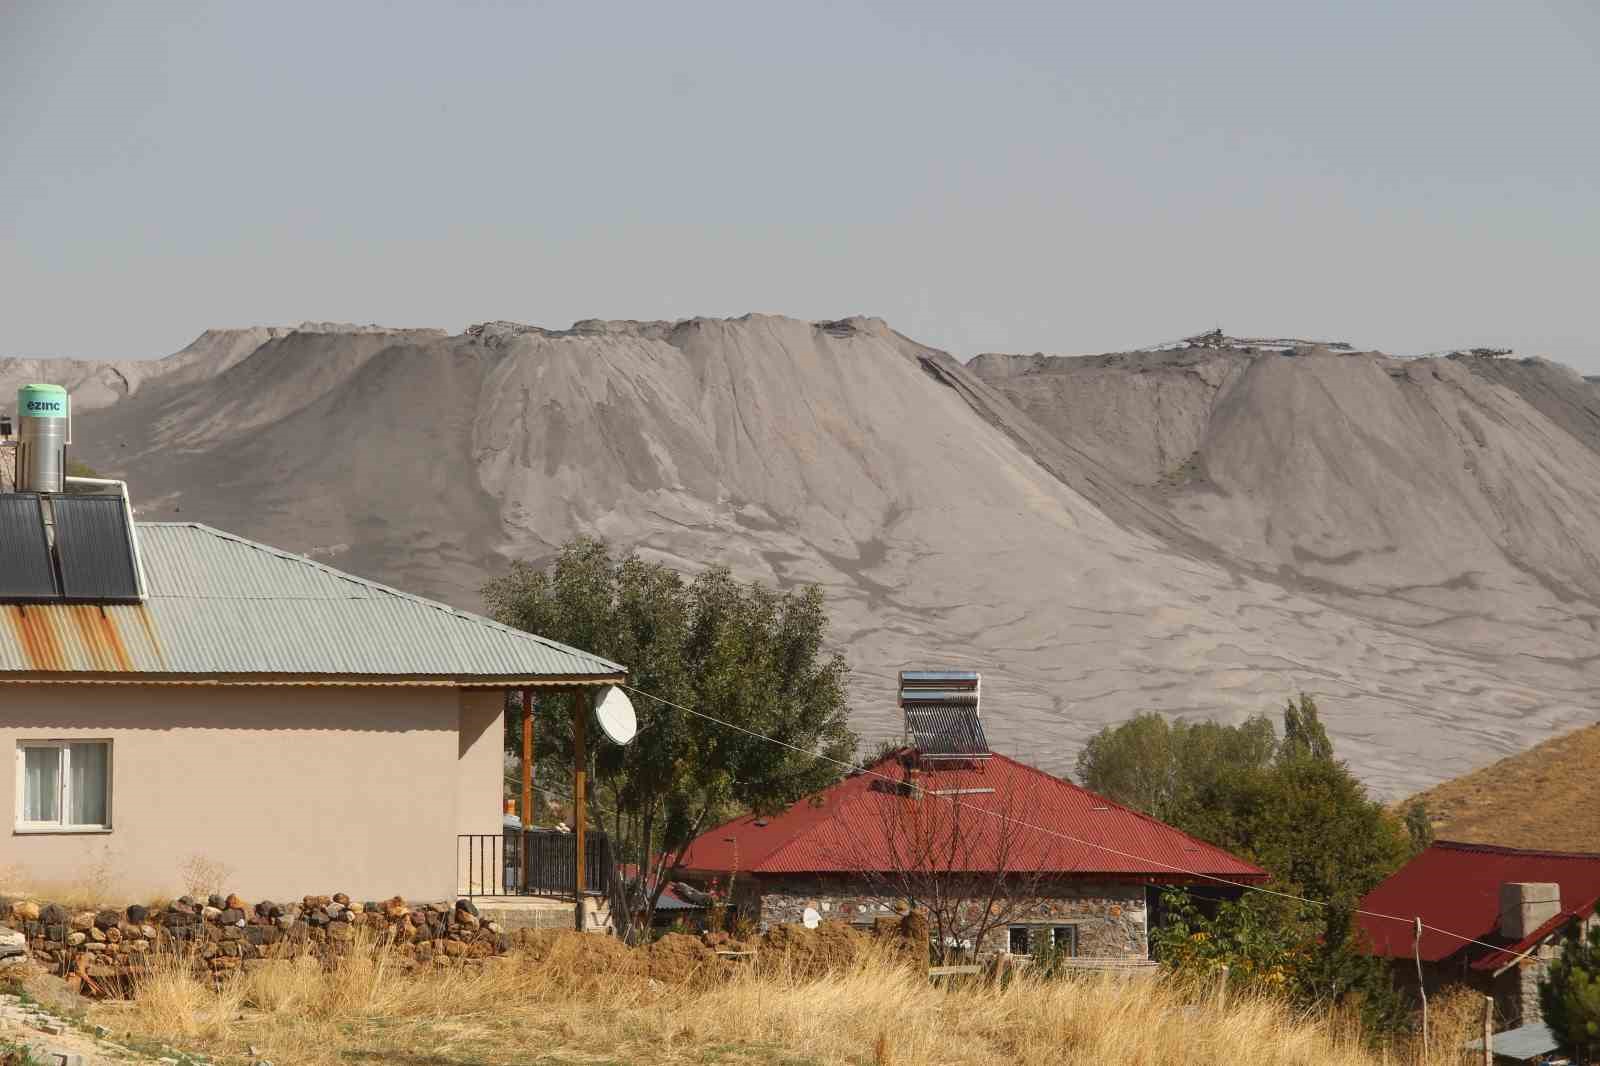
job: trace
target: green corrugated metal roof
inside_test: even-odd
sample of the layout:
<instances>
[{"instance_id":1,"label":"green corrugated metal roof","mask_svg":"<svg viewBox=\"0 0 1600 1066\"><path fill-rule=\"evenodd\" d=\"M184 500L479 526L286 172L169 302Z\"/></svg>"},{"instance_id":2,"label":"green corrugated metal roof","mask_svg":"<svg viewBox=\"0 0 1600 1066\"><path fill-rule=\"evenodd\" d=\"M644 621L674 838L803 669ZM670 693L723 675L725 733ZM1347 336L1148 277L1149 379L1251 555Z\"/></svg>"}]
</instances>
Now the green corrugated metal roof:
<instances>
[{"instance_id":1,"label":"green corrugated metal roof","mask_svg":"<svg viewBox=\"0 0 1600 1066\"><path fill-rule=\"evenodd\" d=\"M310 675L353 678L464 679L515 682L550 677L599 680L624 674L626 668L589 653L339 571L324 564L195 523L139 523L137 529L148 595L142 605L6 605L0 608L0 673L223 675Z\"/></svg>"}]
</instances>

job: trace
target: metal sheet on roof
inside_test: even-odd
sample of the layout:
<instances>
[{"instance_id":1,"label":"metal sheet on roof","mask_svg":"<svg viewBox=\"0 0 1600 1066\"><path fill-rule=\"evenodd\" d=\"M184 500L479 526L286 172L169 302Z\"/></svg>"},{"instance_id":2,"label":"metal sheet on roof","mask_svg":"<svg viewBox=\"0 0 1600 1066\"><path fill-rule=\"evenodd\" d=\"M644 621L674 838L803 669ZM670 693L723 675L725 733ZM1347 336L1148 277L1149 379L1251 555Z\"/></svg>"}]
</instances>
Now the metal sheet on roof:
<instances>
[{"instance_id":1,"label":"metal sheet on roof","mask_svg":"<svg viewBox=\"0 0 1600 1066\"><path fill-rule=\"evenodd\" d=\"M142 523L137 526L148 594L144 604L93 606L56 604L0 607L0 672L266 675L455 678L471 679L618 678L625 668L589 653L351 575L316 562L195 523Z\"/></svg>"},{"instance_id":2,"label":"metal sheet on roof","mask_svg":"<svg viewBox=\"0 0 1600 1066\"><path fill-rule=\"evenodd\" d=\"M83 602L110 603L138 602L139 584L124 502L121 497L54 496L52 503L56 535L56 550L61 572L61 591L64 599Z\"/></svg>"},{"instance_id":3,"label":"metal sheet on roof","mask_svg":"<svg viewBox=\"0 0 1600 1066\"><path fill-rule=\"evenodd\" d=\"M1410 959L1415 949L1423 961L1436 962L1462 953L1476 966L1480 961L1494 967L1507 961L1503 951L1463 943L1461 936L1515 948L1515 943L1499 935L1500 887L1504 882L1551 882L1559 884L1562 916L1592 913L1600 899L1600 854L1554 852L1438 840L1362 898L1359 919L1374 955ZM1427 926L1414 949L1411 916L1420 916ZM1435 930L1449 930L1455 937Z\"/></svg>"},{"instance_id":4,"label":"metal sheet on roof","mask_svg":"<svg viewBox=\"0 0 1600 1066\"><path fill-rule=\"evenodd\" d=\"M44 528L39 496L33 493L0 493L0 601L50 600L58 596L56 579Z\"/></svg>"},{"instance_id":5,"label":"metal sheet on roof","mask_svg":"<svg viewBox=\"0 0 1600 1066\"><path fill-rule=\"evenodd\" d=\"M952 826L960 826L959 862L947 867L989 874L997 871L1134 878L1143 881L1202 881L1212 877L1249 884L1267 880L1265 871L1168 825L998 753L980 765L949 765L918 774L917 787L935 795L910 796L884 785L882 774L898 781L906 777L895 752L852 776L770 818L748 815L704 832L691 843L681 867L710 874L737 870L742 875L844 873L895 870L896 856L927 853L926 842L951 841Z\"/></svg>"},{"instance_id":6,"label":"metal sheet on roof","mask_svg":"<svg viewBox=\"0 0 1600 1066\"><path fill-rule=\"evenodd\" d=\"M1491 1049L1494 1055L1521 1061L1530 1061L1557 1050L1559 1045L1548 1026L1542 1023L1532 1023L1494 1034L1492 1038ZM1464 1044L1464 1050L1482 1052L1483 1040L1479 1037Z\"/></svg>"}]
</instances>

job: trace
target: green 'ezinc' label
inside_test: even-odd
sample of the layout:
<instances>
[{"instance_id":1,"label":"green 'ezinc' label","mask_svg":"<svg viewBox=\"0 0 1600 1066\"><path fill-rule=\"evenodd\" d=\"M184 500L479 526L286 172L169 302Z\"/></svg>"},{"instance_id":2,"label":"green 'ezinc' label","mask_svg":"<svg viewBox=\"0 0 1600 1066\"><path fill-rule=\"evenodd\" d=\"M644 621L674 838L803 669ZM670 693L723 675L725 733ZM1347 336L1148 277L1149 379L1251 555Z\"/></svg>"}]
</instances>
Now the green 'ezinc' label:
<instances>
[{"instance_id":1,"label":"green 'ezinc' label","mask_svg":"<svg viewBox=\"0 0 1600 1066\"><path fill-rule=\"evenodd\" d=\"M59 386L48 384L31 384L22 386L18 391L17 412L21 417L50 418L67 418L69 413L69 396L65 389Z\"/></svg>"}]
</instances>

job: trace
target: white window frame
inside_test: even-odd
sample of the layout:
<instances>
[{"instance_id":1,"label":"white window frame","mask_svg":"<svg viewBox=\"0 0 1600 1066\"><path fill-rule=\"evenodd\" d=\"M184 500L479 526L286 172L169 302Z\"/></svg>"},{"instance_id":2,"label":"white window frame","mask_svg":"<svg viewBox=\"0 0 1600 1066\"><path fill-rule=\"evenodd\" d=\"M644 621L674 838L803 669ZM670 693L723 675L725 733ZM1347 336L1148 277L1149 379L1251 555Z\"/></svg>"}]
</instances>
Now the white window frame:
<instances>
[{"instance_id":1,"label":"white window frame","mask_svg":"<svg viewBox=\"0 0 1600 1066\"><path fill-rule=\"evenodd\" d=\"M95 738L70 738L72 739L22 740L17 741L14 832L18 834L61 833L107 833L112 830L113 810L114 747L111 739ZM72 744L99 744L106 747L106 822L102 824L72 824L64 821L70 808L71 768L71 748ZM50 749L60 753L58 810L62 819L54 822L31 822L25 820L26 752L30 749Z\"/></svg>"}]
</instances>

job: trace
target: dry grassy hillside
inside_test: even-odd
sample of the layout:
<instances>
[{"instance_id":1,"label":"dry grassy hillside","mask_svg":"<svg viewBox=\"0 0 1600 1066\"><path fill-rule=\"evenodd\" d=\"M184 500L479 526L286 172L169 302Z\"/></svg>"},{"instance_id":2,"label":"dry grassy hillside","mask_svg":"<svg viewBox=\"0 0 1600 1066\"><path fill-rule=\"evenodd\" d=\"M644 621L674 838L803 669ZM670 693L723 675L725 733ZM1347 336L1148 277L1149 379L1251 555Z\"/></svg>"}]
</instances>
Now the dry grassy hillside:
<instances>
[{"instance_id":1,"label":"dry grassy hillside","mask_svg":"<svg viewBox=\"0 0 1600 1066\"><path fill-rule=\"evenodd\" d=\"M1439 838L1510 846L1600 853L1600 734L1600 723L1559 736L1530 749L1439 785L1416 796L1427 805Z\"/></svg>"}]
</instances>

